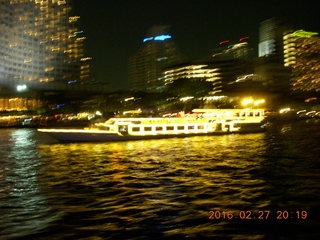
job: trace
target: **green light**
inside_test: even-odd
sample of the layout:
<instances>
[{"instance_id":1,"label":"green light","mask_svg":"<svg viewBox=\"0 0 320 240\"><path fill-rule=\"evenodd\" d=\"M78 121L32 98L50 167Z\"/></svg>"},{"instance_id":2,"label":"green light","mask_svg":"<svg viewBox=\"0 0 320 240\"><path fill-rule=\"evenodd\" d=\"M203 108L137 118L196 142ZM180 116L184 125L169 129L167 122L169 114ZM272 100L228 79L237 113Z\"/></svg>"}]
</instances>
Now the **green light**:
<instances>
[{"instance_id":1,"label":"green light","mask_svg":"<svg viewBox=\"0 0 320 240\"><path fill-rule=\"evenodd\" d=\"M300 37L304 37L309 38L315 35L319 35L318 34L317 32L309 32L302 30L298 30L294 32L293 31L292 36Z\"/></svg>"}]
</instances>

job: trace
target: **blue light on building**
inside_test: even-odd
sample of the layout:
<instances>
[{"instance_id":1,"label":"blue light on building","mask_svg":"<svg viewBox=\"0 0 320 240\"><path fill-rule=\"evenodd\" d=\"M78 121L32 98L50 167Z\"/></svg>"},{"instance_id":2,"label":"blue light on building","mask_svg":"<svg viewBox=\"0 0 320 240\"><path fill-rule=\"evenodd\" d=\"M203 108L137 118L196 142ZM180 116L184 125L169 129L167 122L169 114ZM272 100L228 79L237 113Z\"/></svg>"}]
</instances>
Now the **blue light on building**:
<instances>
[{"instance_id":1,"label":"blue light on building","mask_svg":"<svg viewBox=\"0 0 320 240\"><path fill-rule=\"evenodd\" d=\"M147 38L146 38L142 41L144 42L149 41L155 39L153 37L149 37Z\"/></svg>"},{"instance_id":2,"label":"blue light on building","mask_svg":"<svg viewBox=\"0 0 320 240\"><path fill-rule=\"evenodd\" d=\"M151 40L162 41L172 38L172 36L168 35L158 35L160 36L150 37L143 39L143 42L146 42Z\"/></svg>"},{"instance_id":3,"label":"blue light on building","mask_svg":"<svg viewBox=\"0 0 320 240\"><path fill-rule=\"evenodd\" d=\"M72 84L77 82L77 80L72 80L74 81L68 81L68 84Z\"/></svg>"},{"instance_id":4,"label":"blue light on building","mask_svg":"<svg viewBox=\"0 0 320 240\"><path fill-rule=\"evenodd\" d=\"M154 36L154 40L162 41L168 39L173 38L169 35L160 35L155 37Z\"/></svg>"}]
</instances>

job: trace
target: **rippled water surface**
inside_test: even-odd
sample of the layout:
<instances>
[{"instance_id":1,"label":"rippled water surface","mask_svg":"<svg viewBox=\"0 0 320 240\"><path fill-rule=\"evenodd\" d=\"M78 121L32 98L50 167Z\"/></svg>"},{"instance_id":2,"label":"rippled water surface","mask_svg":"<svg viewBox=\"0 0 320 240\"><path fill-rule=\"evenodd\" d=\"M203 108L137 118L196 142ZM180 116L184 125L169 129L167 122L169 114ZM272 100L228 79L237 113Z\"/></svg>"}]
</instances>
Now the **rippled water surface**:
<instances>
[{"instance_id":1,"label":"rippled water surface","mask_svg":"<svg viewBox=\"0 0 320 240\"><path fill-rule=\"evenodd\" d=\"M270 128L266 133L183 138L105 143L60 144L32 129L0 129L0 239L90 239L94 240L107 239L320 239L319 229L320 171L320 122L298 122ZM239 219L239 211L246 214L252 213L252 218L258 217L259 211L270 211L269 219ZM218 219L208 219L213 214L209 211L233 212L232 220L223 215ZM288 219L277 219L277 211L288 211L289 215ZM306 220L301 217L302 211L307 214Z\"/></svg>"}]
</instances>

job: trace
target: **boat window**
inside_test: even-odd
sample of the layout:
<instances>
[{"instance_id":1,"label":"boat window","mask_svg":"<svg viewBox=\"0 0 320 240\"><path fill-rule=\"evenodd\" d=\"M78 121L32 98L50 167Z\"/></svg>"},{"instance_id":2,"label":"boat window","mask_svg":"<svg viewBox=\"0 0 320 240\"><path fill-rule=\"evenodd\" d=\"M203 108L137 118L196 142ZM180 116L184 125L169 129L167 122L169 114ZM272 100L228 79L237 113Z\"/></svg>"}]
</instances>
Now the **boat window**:
<instances>
[{"instance_id":1,"label":"boat window","mask_svg":"<svg viewBox=\"0 0 320 240\"><path fill-rule=\"evenodd\" d=\"M152 127L144 127L144 131L152 131Z\"/></svg>"},{"instance_id":2,"label":"boat window","mask_svg":"<svg viewBox=\"0 0 320 240\"><path fill-rule=\"evenodd\" d=\"M253 116L253 112L250 112L249 115L251 118Z\"/></svg>"},{"instance_id":3,"label":"boat window","mask_svg":"<svg viewBox=\"0 0 320 240\"><path fill-rule=\"evenodd\" d=\"M168 131L173 131L174 130L174 126L167 126L166 129Z\"/></svg>"},{"instance_id":4,"label":"boat window","mask_svg":"<svg viewBox=\"0 0 320 240\"><path fill-rule=\"evenodd\" d=\"M128 126L126 125L119 125L118 127L118 131L123 134L127 134L128 132Z\"/></svg>"},{"instance_id":5,"label":"boat window","mask_svg":"<svg viewBox=\"0 0 320 240\"><path fill-rule=\"evenodd\" d=\"M202 125L198 125L198 129L204 129L204 126Z\"/></svg>"},{"instance_id":6,"label":"boat window","mask_svg":"<svg viewBox=\"0 0 320 240\"><path fill-rule=\"evenodd\" d=\"M239 113L235 113L235 116L238 117L239 117Z\"/></svg>"},{"instance_id":7,"label":"boat window","mask_svg":"<svg viewBox=\"0 0 320 240\"><path fill-rule=\"evenodd\" d=\"M134 132L139 132L140 131L140 127L133 127L132 130Z\"/></svg>"},{"instance_id":8,"label":"boat window","mask_svg":"<svg viewBox=\"0 0 320 240\"><path fill-rule=\"evenodd\" d=\"M156 127L156 131L162 131L163 129L163 127Z\"/></svg>"},{"instance_id":9,"label":"boat window","mask_svg":"<svg viewBox=\"0 0 320 240\"><path fill-rule=\"evenodd\" d=\"M132 124L141 124L141 121L132 121Z\"/></svg>"},{"instance_id":10,"label":"boat window","mask_svg":"<svg viewBox=\"0 0 320 240\"><path fill-rule=\"evenodd\" d=\"M245 111L244 113L243 111L241 114L242 117L245 117L246 115Z\"/></svg>"},{"instance_id":11,"label":"boat window","mask_svg":"<svg viewBox=\"0 0 320 240\"><path fill-rule=\"evenodd\" d=\"M260 112L256 112L255 115L256 116L260 116Z\"/></svg>"},{"instance_id":12,"label":"boat window","mask_svg":"<svg viewBox=\"0 0 320 240\"><path fill-rule=\"evenodd\" d=\"M178 126L177 129L180 130L184 130L184 126Z\"/></svg>"},{"instance_id":13,"label":"boat window","mask_svg":"<svg viewBox=\"0 0 320 240\"><path fill-rule=\"evenodd\" d=\"M190 130L194 129L194 126L188 126L188 130Z\"/></svg>"}]
</instances>

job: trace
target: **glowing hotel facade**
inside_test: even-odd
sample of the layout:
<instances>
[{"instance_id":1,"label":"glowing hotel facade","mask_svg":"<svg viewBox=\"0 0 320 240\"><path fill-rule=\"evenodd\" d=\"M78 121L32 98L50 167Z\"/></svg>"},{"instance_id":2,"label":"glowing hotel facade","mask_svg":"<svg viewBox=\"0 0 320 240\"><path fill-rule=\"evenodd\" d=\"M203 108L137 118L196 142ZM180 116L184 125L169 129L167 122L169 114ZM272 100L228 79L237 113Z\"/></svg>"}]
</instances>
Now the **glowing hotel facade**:
<instances>
[{"instance_id":1,"label":"glowing hotel facade","mask_svg":"<svg viewBox=\"0 0 320 240\"><path fill-rule=\"evenodd\" d=\"M76 27L79 16L71 16L71 9L70 2L66 0L4 0L0 2L0 85L25 84L31 83L33 84L47 82L80 83L85 83L89 80L90 74L88 59L84 55L84 41L83 32ZM0 110L6 107L2 106L6 101L0 97Z\"/></svg>"},{"instance_id":2,"label":"glowing hotel facade","mask_svg":"<svg viewBox=\"0 0 320 240\"><path fill-rule=\"evenodd\" d=\"M292 90L301 91L313 91L320 92L320 40L319 33L315 32L310 32L302 30L297 30L285 34L283 37L284 45L284 66L291 69L291 84Z\"/></svg>"}]
</instances>

